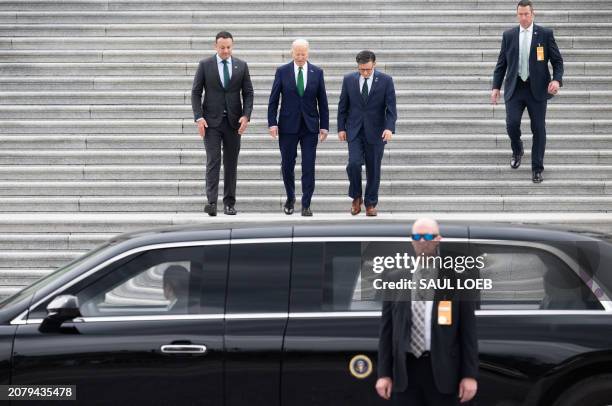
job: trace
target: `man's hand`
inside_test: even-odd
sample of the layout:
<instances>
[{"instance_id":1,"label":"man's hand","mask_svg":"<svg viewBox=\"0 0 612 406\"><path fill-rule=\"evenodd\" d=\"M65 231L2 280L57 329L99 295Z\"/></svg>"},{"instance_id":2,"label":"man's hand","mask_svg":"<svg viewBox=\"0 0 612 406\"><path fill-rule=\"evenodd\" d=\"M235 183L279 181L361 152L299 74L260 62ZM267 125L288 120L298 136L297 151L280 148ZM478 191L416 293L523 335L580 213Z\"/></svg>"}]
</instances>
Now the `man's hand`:
<instances>
[{"instance_id":1,"label":"man's hand","mask_svg":"<svg viewBox=\"0 0 612 406\"><path fill-rule=\"evenodd\" d=\"M339 131L338 133L338 137L340 141L346 141L347 137L347 135L346 131Z\"/></svg>"},{"instance_id":2,"label":"man's hand","mask_svg":"<svg viewBox=\"0 0 612 406\"><path fill-rule=\"evenodd\" d=\"M320 142L322 142L326 140L328 135L328 130L326 129L320 129L319 134L319 138Z\"/></svg>"},{"instance_id":3,"label":"man's hand","mask_svg":"<svg viewBox=\"0 0 612 406\"><path fill-rule=\"evenodd\" d=\"M240 126L238 130L238 132L241 136L246 129L247 129L248 123L248 119L246 116L242 116L239 120Z\"/></svg>"},{"instance_id":4,"label":"man's hand","mask_svg":"<svg viewBox=\"0 0 612 406\"><path fill-rule=\"evenodd\" d=\"M392 379L388 377L382 377L377 380L375 387L377 392L379 396L386 400L389 400L391 396L392 384Z\"/></svg>"},{"instance_id":5,"label":"man's hand","mask_svg":"<svg viewBox=\"0 0 612 406\"><path fill-rule=\"evenodd\" d=\"M458 397L460 398L460 402L462 403L470 401L475 395L477 391L477 381L472 378L464 378L460 381L459 388L459 392Z\"/></svg>"},{"instance_id":6,"label":"man's hand","mask_svg":"<svg viewBox=\"0 0 612 406\"><path fill-rule=\"evenodd\" d=\"M269 133L272 138L275 139L278 137L278 126L272 126L270 127L269 128Z\"/></svg>"},{"instance_id":7,"label":"man's hand","mask_svg":"<svg viewBox=\"0 0 612 406\"><path fill-rule=\"evenodd\" d=\"M197 121L198 130L200 137L204 138L205 136L205 132L208 125L205 119L203 118L202 118L198 120Z\"/></svg>"},{"instance_id":8,"label":"man's hand","mask_svg":"<svg viewBox=\"0 0 612 406\"><path fill-rule=\"evenodd\" d=\"M492 105L497 105L498 103L498 99L500 95L500 90L498 89L493 89L491 93L490 100Z\"/></svg>"},{"instance_id":9,"label":"man's hand","mask_svg":"<svg viewBox=\"0 0 612 406\"><path fill-rule=\"evenodd\" d=\"M382 136L383 140L387 142L391 140L392 136L392 131L387 129L383 132Z\"/></svg>"},{"instance_id":10,"label":"man's hand","mask_svg":"<svg viewBox=\"0 0 612 406\"><path fill-rule=\"evenodd\" d=\"M554 80L550 82L548 88L548 93L554 95L556 95L557 94L560 87L560 83L558 81Z\"/></svg>"}]
</instances>

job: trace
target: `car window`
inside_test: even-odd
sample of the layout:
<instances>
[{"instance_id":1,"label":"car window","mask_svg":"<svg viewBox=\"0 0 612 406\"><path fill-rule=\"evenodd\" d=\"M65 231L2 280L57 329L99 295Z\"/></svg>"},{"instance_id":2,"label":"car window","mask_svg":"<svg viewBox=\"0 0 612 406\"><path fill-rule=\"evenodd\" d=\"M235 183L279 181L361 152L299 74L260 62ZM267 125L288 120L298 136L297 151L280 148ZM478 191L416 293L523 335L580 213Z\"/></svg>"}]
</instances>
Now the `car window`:
<instances>
[{"instance_id":1,"label":"car window","mask_svg":"<svg viewBox=\"0 0 612 406\"><path fill-rule=\"evenodd\" d=\"M228 286L227 313L270 313L287 312L288 306L290 261L291 255L291 242L282 243L238 243L231 246L230 268Z\"/></svg>"},{"instance_id":2,"label":"car window","mask_svg":"<svg viewBox=\"0 0 612 406\"><path fill-rule=\"evenodd\" d=\"M97 272L78 284L61 293L76 295L79 301L81 315L85 317L129 316L148 315L175 315L223 313L228 249L227 245L202 246L154 249L138 254L124 261L121 260ZM44 304L35 309L33 317L44 317L46 313Z\"/></svg>"},{"instance_id":3,"label":"car window","mask_svg":"<svg viewBox=\"0 0 612 406\"><path fill-rule=\"evenodd\" d=\"M524 310L565 310L588 309L603 309L600 303L587 285L567 264L554 254L541 249L531 247L491 244L474 244L475 255L481 255L485 257L485 266L480 276L493 279L492 289L481 291L481 309Z\"/></svg>"},{"instance_id":4,"label":"car window","mask_svg":"<svg viewBox=\"0 0 612 406\"><path fill-rule=\"evenodd\" d=\"M409 241L362 241L360 242L322 242L318 243L304 242L295 243L292 270L292 287L291 310L298 312L330 312L377 311L381 309L383 292L374 288L375 278L384 278L383 274L373 272L375 257L395 257L399 254L413 256L414 251ZM454 254L457 249L468 249L459 247L459 244L446 244L445 249Z\"/></svg>"}]
</instances>

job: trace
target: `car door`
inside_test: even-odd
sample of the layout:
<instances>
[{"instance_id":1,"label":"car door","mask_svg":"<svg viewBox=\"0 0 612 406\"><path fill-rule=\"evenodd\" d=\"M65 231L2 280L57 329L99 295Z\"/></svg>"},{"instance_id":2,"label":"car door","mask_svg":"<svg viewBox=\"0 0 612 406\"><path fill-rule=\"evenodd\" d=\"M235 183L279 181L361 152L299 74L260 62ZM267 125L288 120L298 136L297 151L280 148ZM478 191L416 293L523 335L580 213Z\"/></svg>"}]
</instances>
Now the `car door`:
<instances>
[{"instance_id":1,"label":"car door","mask_svg":"<svg viewBox=\"0 0 612 406\"><path fill-rule=\"evenodd\" d=\"M291 227L274 227L262 229L240 229L232 230L232 236L227 295L225 343L226 347L225 394L226 406L260 405L273 406L280 406L281 364L282 341L287 322L291 250Z\"/></svg>"},{"instance_id":2,"label":"car door","mask_svg":"<svg viewBox=\"0 0 612 406\"><path fill-rule=\"evenodd\" d=\"M16 333L13 356L12 384L76 385L77 399L90 404L183 404L216 405L223 404L223 343L225 286L229 245L225 242L212 241L162 244L137 248L120 256L114 261L53 295L68 294L78 297L82 316L65 323L57 331L43 332L39 330L41 320L46 314L45 309L52 296L33 308L26 324L19 325Z\"/></svg>"},{"instance_id":3,"label":"car door","mask_svg":"<svg viewBox=\"0 0 612 406\"><path fill-rule=\"evenodd\" d=\"M553 400L545 396L557 396L584 373L564 374L574 368L579 369L592 353L602 362L609 358L603 351L609 349L609 340L603 339L612 335L612 323L595 293L598 289L596 280L577 263L570 251L578 252L579 248L573 241L557 242L537 241L531 236L531 241L511 238L493 238L489 230L475 227L471 232L471 255L486 257L481 276L492 279L492 290L482 291L481 309L477 313L480 357L480 379L477 399L480 405L524 405L541 404L539 398L544 399L544 404L552 404Z\"/></svg>"},{"instance_id":4,"label":"car door","mask_svg":"<svg viewBox=\"0 0 612 406\"><path fill-rule=\"evenodd\" d=\"M322 406L355 404L384 405L388 403L379 397L375 391L378 341L382 299L382 293L374 288L374 280L381 276L372 271L376 257L393 257L414 252L410 243L409 226L397 228L397 236L386 234L372 234L372 230L365 230L369 235L358 236L355 229L348 230L344 236L314 236L311 230L301 230L296 227L293 251L290 316L285 337L283 357L282 405L318 405ZM466 228L447 229L449 251L460 248L463 253L467 252ZM389 233L396 229L388 227L378 231Z\"/></svg>"}]
</instances>

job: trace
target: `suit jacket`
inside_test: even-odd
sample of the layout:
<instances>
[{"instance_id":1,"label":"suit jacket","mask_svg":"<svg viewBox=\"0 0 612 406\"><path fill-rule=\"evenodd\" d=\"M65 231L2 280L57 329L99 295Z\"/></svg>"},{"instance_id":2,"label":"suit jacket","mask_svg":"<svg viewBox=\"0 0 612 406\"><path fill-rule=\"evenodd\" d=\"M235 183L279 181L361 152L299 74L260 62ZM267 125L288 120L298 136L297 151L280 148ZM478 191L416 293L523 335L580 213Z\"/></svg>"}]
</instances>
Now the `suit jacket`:
<instances>
[{"instance_id":1,"label":"suit jacket","mask_svg":"<svg viewBox=\"0 0 612 406\"><path fill-rule=\"evenodd\" d=\"M441 292L436 292L432 310L431 323L431 344L430 353L435 384L439 392L449 394L457 393L460 380L465 377L478 378L478 349L475 312L478 303L473 300L451 300L452 316L452 325L438 325L438 305L441 299L452 298ZM406 364L406 353L409 349L412 319L411 300L384 300L383 305L378 352L378 377L391 377L393 381L392 391L397 392L405 391L408 384Z\"/></svg>"},{"instance_id":2,"label":"suit jacket","mask_svg":"<svg viewBox=\"0 0 612 406\"><path fill-rule=\"evenodd\" d=\"M396 108L396 99L393 81L390 76L375 70L373 76L373 81L368 98L365 102L362 97L359 85L359 72L351 73L344 76L338 108L337 125L339 131L346 131L349 143L357 137L361 128L364 127L367 142L371 144L383 144L382 135L385 129L395 132L395 125L397 117Z\"/></svg>"},{"instance_id":3,"label":"suit jacket","mask_svg":"<svg viewBox=\"0 0 612 406\"><path fill-rule=\"evenodd\" d=\"M239 128L238 120L242 116L246 116L249 120L253 109L254 92L247 63L232 56L232 73L228 91L223 87L217 66L216 55L200 61L194 78L191 95L192 107L195 122L200 118L204 118L209 126L214 128L221 124L223 117L223 111L227 110L228 121L233 128ZM204 99L202 103L202 94L204 90Z\"/></svg>"},{"instance_id":4,"label":"suit jacket","mask_svg":"<svg viewBox=\"0 0 612 406\"><path fill-rule=\"evenodd\" d=\"M529 59L529 80L533 96L536 100L541 101L552 98L547 89L551 79L548 63L551 62L553 69L552 80L557 80L562 86L563 68L563 59L554 38L552 30L534 24ZM500 89L505 75L504 98L507 102L512 96L516 87L519 73L519 47L520 25L504 32L498 61L494 71L492 89ZM544 50L544 61L537 61L537 46L542 46Z\"/></svg>"},{"instance_id":5,"label":"suit jacket","mask_svg":"<svg viewBox=\"0 0 612 406\"><path fill-rule=\"evenodd\" d=\"M268 104L268 126L278 126L281 134L295 134L299 132L302 117L309 133L318 133L320 129L329 130L329 116L328 103L324 80L324 75L322 69L308 62L308 68L306 86L302 98L298 95L294 69L294 61L277 68ZM279 118L277 122L278 107L281 94L282 100Z\"/></svg>"}]
</instances>

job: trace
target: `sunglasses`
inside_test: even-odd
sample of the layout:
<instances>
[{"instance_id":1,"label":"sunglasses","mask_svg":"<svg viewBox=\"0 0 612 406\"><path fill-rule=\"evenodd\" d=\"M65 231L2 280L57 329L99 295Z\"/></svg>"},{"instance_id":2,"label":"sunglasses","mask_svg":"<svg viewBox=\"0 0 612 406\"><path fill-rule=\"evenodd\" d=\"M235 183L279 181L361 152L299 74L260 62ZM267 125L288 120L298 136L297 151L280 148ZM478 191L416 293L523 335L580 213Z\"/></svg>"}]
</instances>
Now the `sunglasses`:
<instances>
[{"instance_id":1,"label":"sunglasses","mask_svg":"<svg viewBox=\"0 0 612 406\"><path fill-rule=\"evenodd\" d=\"M439 235L437 234L423 234L415 233L411 235L413 241L418 241L423 240L428 241L432 241Z\"/></svg>"}]
</instances>

